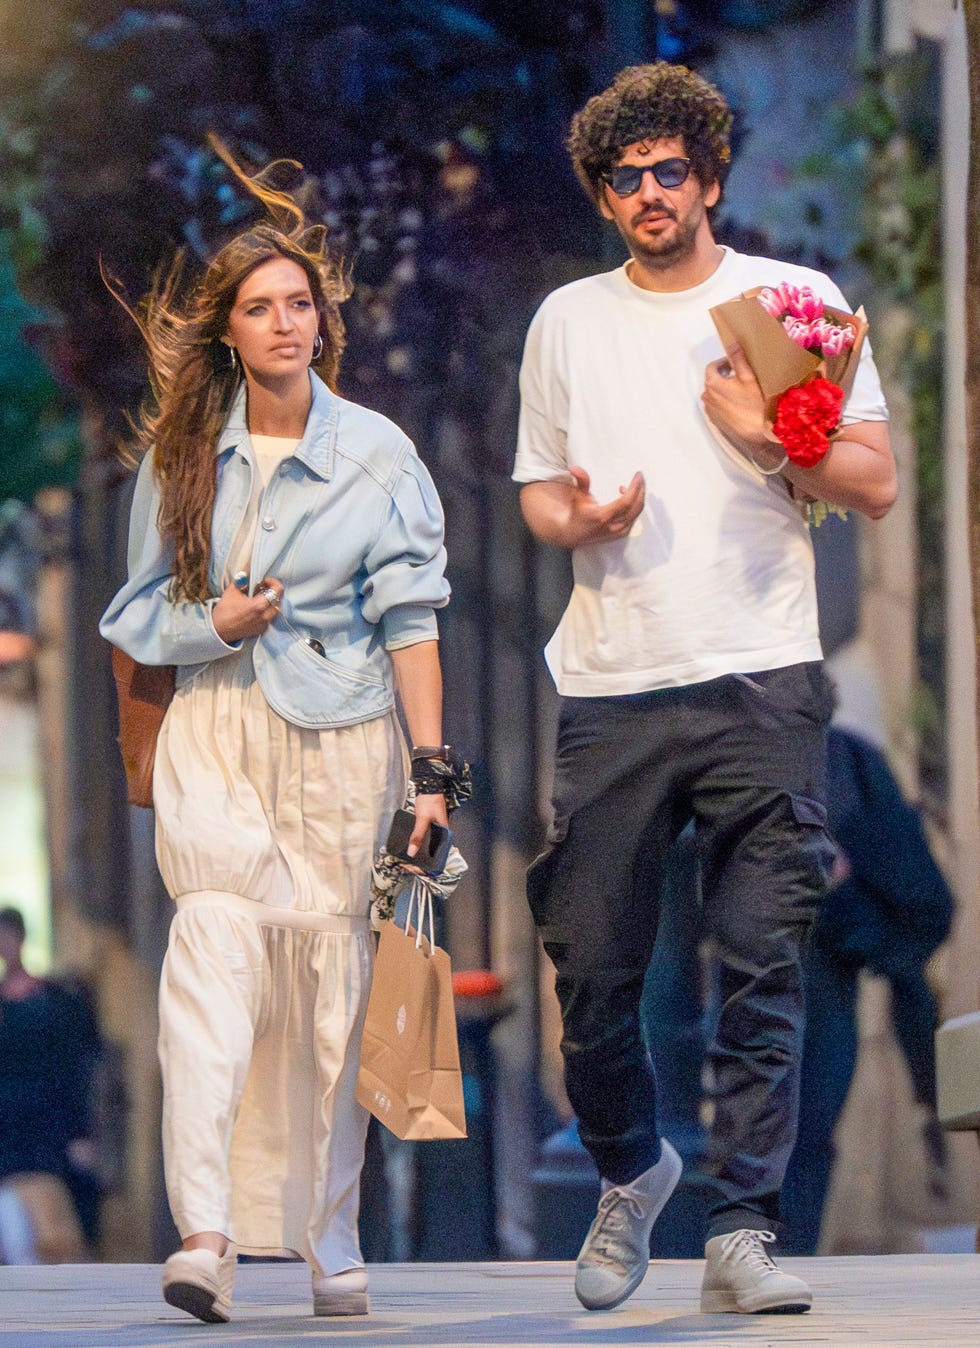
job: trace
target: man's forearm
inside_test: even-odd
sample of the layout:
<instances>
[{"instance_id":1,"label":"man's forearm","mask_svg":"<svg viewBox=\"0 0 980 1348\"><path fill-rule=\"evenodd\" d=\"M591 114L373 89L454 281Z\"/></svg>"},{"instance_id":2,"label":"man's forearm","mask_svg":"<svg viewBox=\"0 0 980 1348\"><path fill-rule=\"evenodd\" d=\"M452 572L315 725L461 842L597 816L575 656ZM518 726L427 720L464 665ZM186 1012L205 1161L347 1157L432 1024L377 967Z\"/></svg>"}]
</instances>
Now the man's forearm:
<instances>
[{"instance_id":1,"label":"man's forearm","mask_svg":"<svg viewBox=\"0 0 980 1348\"><path fill-rule=\"evenodd\" d=\"M536 482L523 486L520 495L521 510L527 526L539 541L568 549L578 546L583 540L577 536L582 532L573 515L572 501L576 488L570 484L558 482Z\"/></svg>"},{"instance_id":2,"label":"man's forearm","mask_svg":"<svg viewBox=\"0 0 980 1348\"><path fill-rule=\"evenodd\" d=\"M785 455L782 445L771 438L760 435L751 440L723 427L723 432L734 446L758 468L765 472L771 472L778 467L782 474L802 494L843 508L856 510L874 519L884 517L898 496L894 461L890 452L887 423L862 422L844 429L834 441L824 458L813 468L802 468L790 461L780 464Z\"/></svg>"},{"instance_id":3,"label":"man's forearm","mask_svg":"<svg viewBox=\"0 0 980 1348\"><path fill-rule=\"evenodd\" d=\"M865 423L852 428L845 428L822 460L814 468L804 469L789 462L783 470L784 474L801 492L830 504L857 511L875 519L883 517L895 502L897 495L897 481L894 462L889 449L887 423Z\"/></svg>"},{"instance_id":4,"label":"man's forearm","mask_svg":"<svg viewBox=\"0 0 980 1348\"><path fill-rule=\"evenodd\" d=\"M781 462L786 450L765 428L765 409L761 390L739 347L730 349L725 359L708 363L702 400L706 415L734 447L764 473L781 472L801 493L834 505L858 511L876 519L886 514L897 497L895 466L890 447L887 421L859 421L845 427L816 467L803 469L789 461Z\"/></svg>"}]
</instances>

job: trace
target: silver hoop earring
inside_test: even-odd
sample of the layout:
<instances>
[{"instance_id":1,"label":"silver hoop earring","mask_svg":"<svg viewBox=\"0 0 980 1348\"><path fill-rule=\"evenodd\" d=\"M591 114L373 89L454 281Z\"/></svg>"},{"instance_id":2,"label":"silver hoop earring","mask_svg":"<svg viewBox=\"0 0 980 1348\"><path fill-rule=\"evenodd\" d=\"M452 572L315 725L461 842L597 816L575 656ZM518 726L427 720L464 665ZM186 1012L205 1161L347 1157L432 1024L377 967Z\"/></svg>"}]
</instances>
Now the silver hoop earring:
<instances>
[{"instance_id":1,"label":"silver hoop earring","mask_svg":"<svg viewBox=\"0 0 980 1348\"><path fill-rule=\"evenodd\" d=\"M323 340L321 334L317 332L314 339L312 353L312 358L311 363L317 361L321 356L323 352L324 346Z\"/></svg>"},{"instance_id":2,"label":"silver hoop earring","mask_svg":"<svg viewBox=\"0 0 980 1348\"><path fill-rule=\"evenodd\" d=\"M236 350L233 346L226 344L229 355L229 363L230 367L233 372L237 371L239 362Z\"/></svg>"}]
</instances>

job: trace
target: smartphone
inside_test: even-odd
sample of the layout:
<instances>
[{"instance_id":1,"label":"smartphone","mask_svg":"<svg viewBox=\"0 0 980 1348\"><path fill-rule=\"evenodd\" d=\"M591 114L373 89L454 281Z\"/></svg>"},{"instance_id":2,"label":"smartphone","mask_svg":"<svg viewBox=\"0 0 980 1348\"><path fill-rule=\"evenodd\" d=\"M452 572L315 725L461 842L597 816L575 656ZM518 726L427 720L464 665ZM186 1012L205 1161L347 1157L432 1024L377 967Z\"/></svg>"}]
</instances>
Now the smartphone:
<instances>
[{"instance_id":1,"label":"smartphone","mask_svg":"<svg viewBox=\"0 0 980 1348\"><path fill-rule=\"evenodd\" d=\"M416 821L415 813L400 809L395 812L386 844L386 850L390 855L414 865L427 874L439 874L444 868L452 841L452 835L450 829L433 822L424 835L417 851L412 857L408 855L407 849Z\"/></svg>"}]
</instances>

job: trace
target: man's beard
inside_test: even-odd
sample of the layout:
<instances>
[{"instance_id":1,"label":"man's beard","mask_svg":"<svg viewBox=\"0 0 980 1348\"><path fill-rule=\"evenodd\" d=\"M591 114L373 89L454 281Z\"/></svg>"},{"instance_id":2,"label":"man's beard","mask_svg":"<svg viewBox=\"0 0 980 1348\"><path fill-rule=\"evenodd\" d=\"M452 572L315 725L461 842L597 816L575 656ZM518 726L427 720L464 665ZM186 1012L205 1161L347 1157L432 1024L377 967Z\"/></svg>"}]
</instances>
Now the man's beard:
<instances>
[{"instance_id":1,"label":"man's beard","mask_svg":"<svg viewBox=\"0 0 980 1348\"><path fill-rule=\"evenodd\" d=\"M698 221L689 219L685 222L679 221L676 215L670 215L675 227L673 233L669 238L641 238L637 233L623 234L624 240L635 261L655 271L665 271L693 255L696 249ZM642 218L633 225L634 230L642 222Z\"/></svg>"}]
</instances>

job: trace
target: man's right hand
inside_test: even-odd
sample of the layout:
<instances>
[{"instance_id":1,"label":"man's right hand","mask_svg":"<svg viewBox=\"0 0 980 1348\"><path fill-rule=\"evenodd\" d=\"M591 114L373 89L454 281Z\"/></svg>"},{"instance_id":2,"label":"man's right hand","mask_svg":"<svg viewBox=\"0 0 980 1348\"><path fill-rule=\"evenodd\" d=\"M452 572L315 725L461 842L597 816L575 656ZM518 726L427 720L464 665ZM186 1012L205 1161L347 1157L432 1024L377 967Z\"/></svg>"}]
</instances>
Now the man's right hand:
<instances>
[{"instance_id":1,"label":"man's right hand","mask_svg":"<svg viewBox=\"0 0 980 1348\"><path fill-rule=\"evenodd\" d=\"M619 495L608 503L600 504L592 494L589 474L581 467L573 466L568 469L574 483L550 482L527 483L521 490L521 509L528 527L541 541L568 548L621 540L625 537L642 510L645 502L645 480L640 472L635 473L628 485L620 488Z\"/></svg>"}]
</instances>

